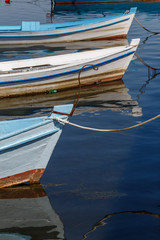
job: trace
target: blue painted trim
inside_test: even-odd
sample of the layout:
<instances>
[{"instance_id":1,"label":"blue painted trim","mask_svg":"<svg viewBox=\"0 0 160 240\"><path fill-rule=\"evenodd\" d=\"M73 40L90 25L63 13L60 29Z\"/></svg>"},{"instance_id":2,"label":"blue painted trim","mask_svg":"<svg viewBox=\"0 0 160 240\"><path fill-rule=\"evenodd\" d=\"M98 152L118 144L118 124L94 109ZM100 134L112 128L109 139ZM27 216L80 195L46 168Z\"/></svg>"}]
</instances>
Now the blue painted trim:
<instances>
[{"instance_id":1,"label":"blue painted trim","mask_svg":"<svg viewBox=\"0 0 160 240\"><path fill-rule=\"evenodd\" d=\"M73 106L73 104L67 104L63 105L60 105L54 106L54 111L60 112L63 113L70 114L72 110ZM65 119L68 118L64 115L53 113L52 112L51 117L55 116L61 118L61 119Z\"/></svg>"},{"instance_id":2,"label":"blue painted trim","mask_svg":"<svg viewBox=\"0 0 160 240\"><path fill-rule=\"evenodd\" d=\"M129 13L127 14L131 14L136 13L137 9L137 7L132 7L134 8L131 8Z\"/></svg>"},{"instance_id":3,"label":"blue painted trim","mask_svg":"<svg viewBox=\"0 0 160 240\"><path fill-rule=\"evenodd\" d=\"M22 25L26 23L30 25L28 26L31 26L31 30L26 30L30 32L39 31L49 31L58 29L69 28L73 27L86 25L96 23L107 21L118 18L123 16L127 16L126 17L132 14L135 14L137 9L136 7L130 9L129 13L124 14L120 14L106 17L94 18L85 20L81 20L73 22L54 23L48 24L40 24L40 22L27 22L23 21L21 26L0 26L0 32L15 32L23 32L22 29L23 29ZM38 28L35 28L34 26L34 30L32 30L32 24L39 24ZM108 25L103 25L106 26ZM27 36L29 35L24 35ZM33 34L32 36L34 36Z\"/></svg>"},{"instance_id":4,"label":"blue painted trim","mask_svg":"<svg viewBox=\"0 0 160 240\"><path fill-rule=\"evenodd\" d=\"M11 32L9 31L13 32L17 32L21 31L21 26L0 26L0 32Z\"/></svg>"},{"instance_id":5,"label":"blue painted trim","mask_svg":"<svg viewBox=\"0 0 160 240\"><path fill-rule=\"evenodd\" d=\"M41 134L42 135L38 135L34 137L29 138L29 139L24 140L20 142L15 143L2 147L0 147L0 152L3 151L5 151L15 147L19 147L18 146L26 144L33 141L37 141L38 139L46 137L55 133L59 131L61 129L57 130L59 129L55 130L54 130Z\"/></svg>"},{"instance_id":6,"label":"blue painted trim","mask_svg":"<svg viewBox=\"0 0 160 240\"><path fill-rule=\"evenodd\" d=\"M18 126L20 125L24 126L27 121L28 124L28 121L36 120L40 121L40 122L25 128L25 126L24 127L23 129L18 131L14 131L11 133L4 135L6 136L0 137L0 141L20 134L37 128L48 124L49 123L53 122L54 127L55 127L54 131L56 132L60 130L61 128L54 125L54 121L56 121L57 120L50 119L50 117L46 116L42 116L44 117L40 117L25 119L19 119L4 121L0 122L0 128L6 127L10 125L13 126L13 121L14 123L16 122ZM74 104L67 104L63 105L59 105L53 107L55 108L52 108L56 111L69 114L71 112L73 105ZM58 117L62 119L66 119L69 118L64 115L53 113L51 113L51 117L53 117L54 116ZM15 128L15 123L14 126Z\"/></svg>"},{"instance_id":7,"label":"blue painted trim","mask_svg":"<svg viewBox=\"0 0 160 240\"><path fill-rule=\"evenodd\" d=\"M15 136L28 131L32 130L45 125L53 121L51 120L47 120L49 119L45 120L43 120L45 121L38 124L34 125L30 127L25 128L22 130L13 132L2 137L0 137L0 141L3 140L4 140L11 137ZM43 119L44 119L44 117L40 118Z\"/></svg>"},{"instance_id":8,"label":"blue painted trim","mask_svg":"<svg viewBox=\"0 0 160 240\"><path fill-rule=\"evenodd\" d=\"M78 69L70 71L68 71L64 72L51 75L44 76L40 77L32 78L27 79L19 80L8 81L0 82L0 84L18 83L30 81L44 80L43 79L56 77L65 75L78 72L82 69L80 68L78 68ZM102 65L107 64L120 59L130 55L136 52L134 51L130 51L132 52L127 53L112 59L108 60L105 61L100 63L94 64L95 67L101 66ZM93 68L91 67L93 66L88 66L84 68L84 70L89 69Z\"/></svg>"},{"instance_id":9,"label":"blue painted trim","mask_svg":"<svg viewBox=\"0 0 160 240\"><path fill-rule=\"evenodd\" d=\"M129 20L129 16L128 18L126 18L122 20L117 21L110 23L95 27L90 27L89 29L89 27L84 29L71 31L67 32L55 33L47 33L47 32L46 30L46 34L41 34L33 35L35 34L29 35L25 34L23 35L6 35L0 36L0 38L9 37L21 38L24 37L35 37L50 36L54 35L55 36L63 35L67 34L67 35L71 34L76 33L87 31L88 31L101 28L117 24L118 23L119 23ZM53 30L48 30L51 31ZM35 32L37 31L32 31Z\"/></svg>"}]
</instances>

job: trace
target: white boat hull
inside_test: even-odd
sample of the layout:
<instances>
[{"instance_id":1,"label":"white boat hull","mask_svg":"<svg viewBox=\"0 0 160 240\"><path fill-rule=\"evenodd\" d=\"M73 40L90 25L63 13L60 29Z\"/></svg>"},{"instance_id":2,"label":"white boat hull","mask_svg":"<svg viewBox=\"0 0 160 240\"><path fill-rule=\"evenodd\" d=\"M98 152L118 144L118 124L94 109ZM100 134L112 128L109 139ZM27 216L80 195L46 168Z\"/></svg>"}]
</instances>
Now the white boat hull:
<instances>
[{"instance_id":1,"label":"white boat hull","mask_svg":"<svg viewBox=\"0 0 160 240\"><path fill-rule=\"evenodd\" d=\"M128 32L136 12L136 8L131 8L130 12L119 15L112 18L103 17L98 21L92 21L84 20L80 25L80 21L75 22L75 26L69 23L65 23L60 25L56 27L56 22L54 30L43 30L44 27L39 27L39 30L35 27L36 23L28 22L24 24L28 26L24 28L24 32L23 29L23 21L20 30L14 31L14 26L10 26L12 30L7 29L7 25L5 31L5 26L0 27L0 44L30 44L58 43L63 42L70 42L88 40L110 39L123 38L127 36ZM34 31L32 29L36 28Z\"/></svg>"},{"instance_id":2,"label":"white boat hull","mask_svg":"<svg viewBox=\"0 0 160 240\"><path fill-rule=\"evenodd\" d=\"M86 66L81 73L81 85L90 85L96 83L111 81L121 79L123 76L136 50L139 43L139 38L132 41L130 46L117 47L110 49L104 49L75 53L43 58L36 59L2 62L0 66L0 97L27 95L51 91L52 90L56 90L56 91L73 88L79 86L78 78L78 74L82 67ZM93 70L93 66L97 67L99 70Z\"/></svg>"}]
</instances>

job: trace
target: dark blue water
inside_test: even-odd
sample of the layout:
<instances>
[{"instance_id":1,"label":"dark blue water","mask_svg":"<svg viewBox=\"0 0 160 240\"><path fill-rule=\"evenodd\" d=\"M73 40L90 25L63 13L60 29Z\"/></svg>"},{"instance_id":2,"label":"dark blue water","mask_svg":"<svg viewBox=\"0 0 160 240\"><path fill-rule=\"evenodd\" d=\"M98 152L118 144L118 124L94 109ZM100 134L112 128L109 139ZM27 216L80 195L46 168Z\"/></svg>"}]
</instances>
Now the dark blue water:
<instances>
[{"instance_id":1,"label":"dark blue water","mask_svg":"<svg viewBox=\"0 0 160 240\"><path fill-rule=\"evenodd\" d=\"M64 130L52 156L41 182L53 208L59 216L64 226L64 239L71 240L85 239L90 240L158 240L160 235L160 124L160 118L141 127L123 132L106 133L94 132L75 128L67 125ZM122 81L117 81L117 84L103 85L98 85L82 91L82 96L75 115L69 121L86 126L100 128L125 128L160 114L160 75L148 74L148 68L135 57L127 69ZM137 6L136 18L147 28L153 31L160 31L160 3L101 4L97 5L56 6L52 16L50 1L12 1L8 6L1 0L0 5L0 24L19 24L21 20L38 20L42 22L62 21L88 18L122 12L133 6ZM72 102L73 92L68 91L67 95L60 93L30 98L23 98L19 101L13 100L0 100L0 117L4 119L13 118L19 116L30 116L46 114L55 103L63 102ZM155 68L160 68L160 35L155 35L147 32L134 20L127 38L129 42L133 38L141 38L141 42L137 52L144 62ZM56 49L52 46L47 46L35 49L1 49L1 59L42 55L46 55L68 50L77 51L67 44ZM15 232L6 224L5 233L21 233L18 227ZM29 239L41 239L37 229L36 236ZM23 236L32 236L27 230ZM45 236L43 239L50 239Z\"/></svg>"}]
</instances>

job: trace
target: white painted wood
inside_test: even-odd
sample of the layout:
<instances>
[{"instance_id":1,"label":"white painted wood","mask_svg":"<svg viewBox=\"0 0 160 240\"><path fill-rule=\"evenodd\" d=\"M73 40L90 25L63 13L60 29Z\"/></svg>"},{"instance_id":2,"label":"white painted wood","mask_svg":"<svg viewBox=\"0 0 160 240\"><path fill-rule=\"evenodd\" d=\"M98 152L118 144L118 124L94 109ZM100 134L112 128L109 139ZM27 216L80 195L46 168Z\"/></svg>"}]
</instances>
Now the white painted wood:
<instances>
[{"instance_id":1,"label":"white painted wood","mask_svg":"<svg viewBox=\"0 0 160 240\"><path fill-rule=\"evenodd\" d=\"M64 23L58 23L59 28L58 29L56 22L54 26L54 24L47 25L39 25L39 28L29 31L30 28L26 28L24 32L20 25L16 31L17 26L11 26L12 31L5 31L5 26L1 26L0 37L0 44L30 44L39 43L37 44L47 43L72 42L74 41L103 39L121 37L126 37L136 12L136 8L131 8L130 11L123 14L120 14L114 17L104 17L96 19L86 20L74 22ZM13 30L15 27L15 31ZM7 25L6 28L7 30ZM3 31L4 28L4 33Z\"/></svg>"},{"instance_id":2,"label":"white painted wood","mask_svg":"<svg viewBox=\"0 0 160 240\"><path fill-rule=\"evenodd\" d=\"M97 81L109 81L119 79L123 76L138 46L140 39L134 39L130 45L118 47L94 50L60 55L41 58L20 60L13 61L1 62L0 67L1 70L0 75L0 97L10 96L15 95L20 95L44 92L51 90L59 90L78 86L78 74L81 69L84 65L93 65L98 67L98 71L94 71L91 66L87 69L81 73L81 84L92 84Z\"/></svg>"}]
</instances>

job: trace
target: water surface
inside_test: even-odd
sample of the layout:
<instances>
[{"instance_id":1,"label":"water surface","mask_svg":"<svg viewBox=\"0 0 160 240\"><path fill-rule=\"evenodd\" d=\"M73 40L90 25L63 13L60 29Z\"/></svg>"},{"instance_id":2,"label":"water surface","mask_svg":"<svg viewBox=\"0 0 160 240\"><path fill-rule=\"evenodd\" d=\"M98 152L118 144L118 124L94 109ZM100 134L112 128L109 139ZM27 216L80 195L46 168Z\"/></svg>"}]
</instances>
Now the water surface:
<instances>
[{"instance_id":1,"label":"water surface","mask_svg":"<svg viewBox=\"0 0 160 240\"><path fill-rule=\"evenodd\" d=\"M124 132L104 133L87 131L69 126L65 127L41 181L42 187L50 201L51 206L58 216L57 224L64 227L63 235L46 235L42 238L36 227L31 233L26 224L21 232L21 225L10 226L8 218L1 231L6 236L11 236L7 239L14 239L13 236L21 236L22 239L51 239L51 238L73 240L87 239L98 240L133 240L158 240L160 232L160 187L160 150L159 146L160 132L159 119L138 128ZM155 116L160 113L159 101L160 97L160 76L157 71L156 75L148 74L148 68L138 59L134 58L121 81L108 85L107 84L94 86L83 90L79 105L70 121L86 126L109 129L128 127ZM94 17L123 12L132 7L137 6L136 17L145 27L153 31L160 31L160 3L147 3L111 4L56 6L52 15L50 1L25 1L13 0L8 6L1 0L0 5L0 25L20 24L21 20L36 20L42 22L61 22ZM17 99L11 100L3 99L0 103L0 119L6 119L25 117L49 114L50 110L54 104L73 102L74 95L71 90L64 93L56 93L35 97L22 98L18 103ZM129 42L133 38L141 38L141 42L137 52L144 62L156 68L160 68L159 58L160 54L160 35L155 35L145 31L134 20L127 38ZM79 51L88 48L104 47L107 43L101 41L98 46L80 44L60 46L42 46L37 48L23 49L1 49L0 60L32 56L50 55L70 51ZM23 210L21 208L22 217L25 210L25 204ZM4 201L5 208L7 213L7 205ZM45 232L51 231L46 229L44 224ZM2 214L0 213L2 223L3 221Z\"/></svg>"}]
</instances>

